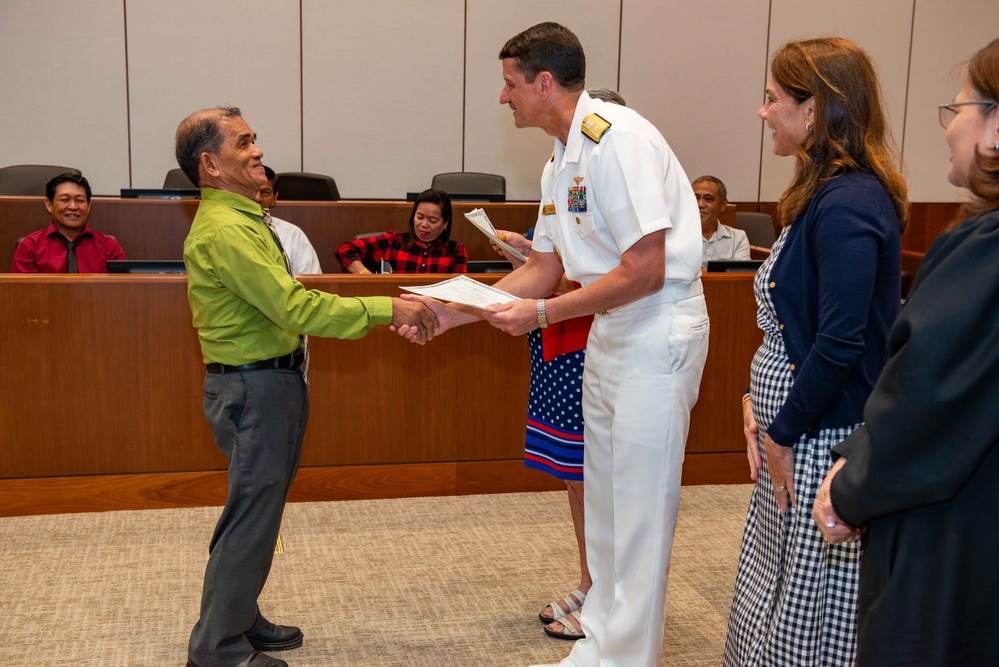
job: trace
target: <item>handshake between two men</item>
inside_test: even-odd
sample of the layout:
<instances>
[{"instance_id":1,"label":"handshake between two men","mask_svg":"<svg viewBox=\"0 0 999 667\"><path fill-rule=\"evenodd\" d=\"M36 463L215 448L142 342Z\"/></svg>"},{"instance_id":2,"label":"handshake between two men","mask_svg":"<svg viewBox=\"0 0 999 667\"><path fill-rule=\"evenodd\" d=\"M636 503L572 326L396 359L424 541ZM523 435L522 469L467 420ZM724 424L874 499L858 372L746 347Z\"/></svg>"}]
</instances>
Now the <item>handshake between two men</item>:
<instances>
[{"instance_id":1,"label":"handshake between two men","mask_svg":"<svg viewBox=\"0 0 999 667\"><path fill-rule=\"evenodd\" d=\"M454 303L447 305L432 297L416 294L405 294L393 299L393 306L397 301L420 306L430 312L435 326L431 330L426 326L393 323L392 329L412 342L422 344L452 328L482 319L499 329L516 336L525 334L540 326L546 325L545 301L528 298L490 305L484 308L477 308ZM547 269L539 262L530 266L531 241L517 233L497 230L498 237L529 260L526 264L503 248L491 242L492 249L509 261L515 269L529 267L523 271L516 270L498 282L496 288L510 290L512 294L532 294L535 290L531 281L549 278L554 266L558 267L556 283L562 280L561 268L558 264ZM564 290L553 290L560 293Z\"/></svg>"}]
</instances>

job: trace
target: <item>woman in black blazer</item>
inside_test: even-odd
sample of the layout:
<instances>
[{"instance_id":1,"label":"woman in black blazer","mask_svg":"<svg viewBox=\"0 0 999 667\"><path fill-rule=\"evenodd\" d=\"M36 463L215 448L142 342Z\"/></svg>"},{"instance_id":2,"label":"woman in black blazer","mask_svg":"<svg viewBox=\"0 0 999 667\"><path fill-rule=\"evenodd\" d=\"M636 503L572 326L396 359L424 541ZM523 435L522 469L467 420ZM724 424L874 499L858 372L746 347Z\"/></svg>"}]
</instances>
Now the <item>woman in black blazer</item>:
<instances>
[{"instance_id":1,"label":"woman in black blazer","mask_svg":"<svg viewBox=\"0 0 999 667\"><path fill-rule=\"evenodd\" d=\"M833 450L839 456L814 505L814 516L832 544L849 543L867 526L860 582L858 665L999 665L999 530L999 332L999 40L995 40L972 57L964 84L952 103L940 106L940 117L951 152L948 180L971 191L972 199L962 210L965 219L937 239L924 258L907 303L889 334L887 363L864 410L866 424Z\"/></svg>"},{"instance_id":2,"label":"woman in black blazer","mask_svg":"<svg viewBox=\"0 0 999 667\"><path fill-rule=\"evenodd\" d=\"M889 328L900 307L900 234L907 221L907 189L899 171L874 69L868 55L849 39L827 38L790 42L774 54L764 105L759 114L771 130L774 154L795 157L795 176L779 202L776 217L783 230L755 279L759 323L764 338L751 366L751 389L742 400L750 474L757 483L749 507L725 649L725 665L847 665L853 662L856 643L855 613L861 551L856 543L829 546L811 517L812 502L832 463L831 449L861 424L863 406L881 369Z\"/></svg>"}]
</instances>

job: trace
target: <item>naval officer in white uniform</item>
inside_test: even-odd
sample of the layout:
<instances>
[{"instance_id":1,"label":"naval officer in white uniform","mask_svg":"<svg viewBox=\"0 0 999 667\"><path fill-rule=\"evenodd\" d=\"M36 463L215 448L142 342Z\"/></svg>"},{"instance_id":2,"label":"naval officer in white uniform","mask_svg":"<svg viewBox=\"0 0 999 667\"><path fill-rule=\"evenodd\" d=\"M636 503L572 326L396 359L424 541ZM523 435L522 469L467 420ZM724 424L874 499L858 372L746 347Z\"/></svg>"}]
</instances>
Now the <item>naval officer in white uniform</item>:
<instances>
[{"instance_id":1,"label":"naval officer in white uniform","mask_svg":"<svg viewBox=\"0 0 999 667\"><path fill-rule=\"evenodd\" d=\"M662 651L669 560L678 509L681 470L690 412L695 402L708 347L708 319L700 281L701 241L699 210L688 178L658 130L633 110L590 98L584 90L585 56L574 33L554 22L536 25L508 41L500 53L505 84L499 102L510 106L517 127L539 127L557 139L541 179L542 196L532 252L526 264L498 282L495 286L525 299L475 312L434 304L443 330L481 318L514 335L581 315L596 314L587 343L583 397L585 429L585 542L593 583L579 618L586 638L578 640L561 667L655 667ZM563 273L583 287L549 299Z\"/></svg>"}]
</instances>

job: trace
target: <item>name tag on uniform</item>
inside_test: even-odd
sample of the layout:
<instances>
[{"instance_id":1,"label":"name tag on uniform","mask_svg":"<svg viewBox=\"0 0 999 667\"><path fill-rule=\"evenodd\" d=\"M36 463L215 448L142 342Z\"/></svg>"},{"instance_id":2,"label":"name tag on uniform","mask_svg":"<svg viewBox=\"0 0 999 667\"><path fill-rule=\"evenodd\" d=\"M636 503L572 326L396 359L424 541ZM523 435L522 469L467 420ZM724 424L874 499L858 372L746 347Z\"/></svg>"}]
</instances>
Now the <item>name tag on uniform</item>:
<instances>
[{"instance_id":1,"label":"name tag on uniform","mask_svg":"<svg viewBox=\"0 0 999 667\"><path fill-rule=\"evenodd\" d=\"M586 186L581 186L578 185L569 187L568 200L569 212L587 212L586 191Z\"/></svg>"},{"instance_id":2,"label":"name tag on uniform","mask_svg":"<svg viewBox=\"0 0 999 667\"><path fill-rule=\"evenodd\" d=\"M555 205L553 204L543 205L542 212L543 215L554 215L556 212Z\"/></svg>"}]
</instances>

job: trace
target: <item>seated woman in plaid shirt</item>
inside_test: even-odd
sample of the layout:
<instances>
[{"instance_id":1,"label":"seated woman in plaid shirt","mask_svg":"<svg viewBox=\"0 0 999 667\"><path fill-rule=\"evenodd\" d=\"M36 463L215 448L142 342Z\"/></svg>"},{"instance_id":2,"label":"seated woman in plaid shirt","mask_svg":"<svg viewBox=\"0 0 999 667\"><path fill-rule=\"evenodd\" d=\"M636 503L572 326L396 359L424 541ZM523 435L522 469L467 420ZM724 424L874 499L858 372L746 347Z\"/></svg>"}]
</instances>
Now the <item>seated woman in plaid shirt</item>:
<instances>
[{"instance_id":1,"label":"seated woman in plaid shirt","mask_svg":"<svg viewBox=\"0 0 999 667\"><path fill-rule=\"evenodd\" d=\"M462 243L449 240L452 218L452 208L450 199L446 192L436 189L427 189L419 195L413 207L407 233L392 231L372 237L345 242L335 251L344 271L359 274L370 274L364 263L387 261L395 273L465 273L468 254Z\"/></svg>"}]
</instances>

